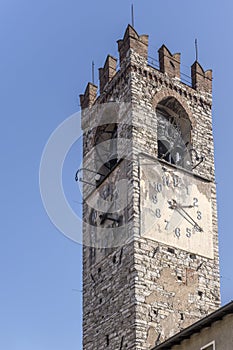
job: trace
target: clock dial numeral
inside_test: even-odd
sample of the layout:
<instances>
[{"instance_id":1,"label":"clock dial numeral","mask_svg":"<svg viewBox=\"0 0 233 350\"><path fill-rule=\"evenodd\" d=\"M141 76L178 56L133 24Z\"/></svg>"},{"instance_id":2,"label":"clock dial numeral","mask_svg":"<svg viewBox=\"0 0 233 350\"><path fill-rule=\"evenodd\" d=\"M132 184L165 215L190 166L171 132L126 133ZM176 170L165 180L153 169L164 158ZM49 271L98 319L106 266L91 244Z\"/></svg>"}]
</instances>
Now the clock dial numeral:
<instances>
[{"instance_id":1,"label":"clock dial numeral","mask_svg":"<svg viewBox=\"0 0 233 350\"><path fill-rule=\"evenodd\" d=\"M157 194L155 194L152 196L152 200L154 204L157 204L158 202Z\"/></svg>"},{"instance_id":2,"label":"clock dial numeral","mask_svg":"<svg viewBox=\"0 0 233 350\"><path fill-rule=\"evenodd\" d=\"M97 224L97 212L93 209L92 208L91 215L91 220L90 221L92 226L96 226Z\"/></svg>"},{"instance_id":3,"label":"clock dial numeral","mask_svg":"<svg viewBox=\"0 0 233 350\"><path fill-rule=\"evenodd\" d=\"M168 176L167 175L163 175L162 179L163 181L163 185L169 187L170 187L170 180Z\"/></svg>"},{"instance_id":4,"label":"clock dial numeral","mask_svg":"<svg viewBox=\"0 0 233 350\"><path fill-rule=\"evenodd\" d=\"M192 234L192 230L190 228L186 228L186 235L189 239L190 238Z\"/></svg>"},{"instance_id":5,"label":"clock dial numeral","mask_svg":"<svg viewBox=\"0 0 233 350\"><path fill-rule=\"evenodd\" d=\"M173 176L173 185L174 187L178 187L181 182L180 178L178 177L180 176L174 175Z\"/></svg>"},{"instance_id":6,"label":"clock dial numeral","mask_svg":"<svg viewBox=\"0 0 233 350\"><path fill-rule=\"evenodd\" d=\"M156 209L155 214L157 218L160 218L161 217L161 213L160 209Z\"/></svg>"},{"instance_id":7,"label":"clock dial numeral","mask_svg":"<svg viewBox=\"0 0 233 350\"><path fill-rule=\"evenodd\" d=\"M164 219L165 223L165 230L168 230L169 228L169 221L165 220Z\"/></svg>"},{"instance_id":8,"label":"clock dial numeral","mask_svg":"<svg viewBox=\"0 0 233 350\"><path fill-rule=\"evenodd\" d=\"M198 207L198 199L197 198L193 198L193 205L194 207Z\"/></svg>"},{"instance_id":9,"label":"clock dial numeral","mask_svg":"<svg viewBox=\"0 0 233 350\"><path fill-rule=\"evenodd\" d=\"M180 228L176 228L175 230L175 234L177 238L179 238L181 234Z\"/></svg>"},{"instance_id":10,"label":"clock dial numeral","mask_svg":"<svg viewBox=\"0 0 233 350\"><path fill-rule=\"evenodd\" d=\"M202 219L202 213L199 211L197 211L197 219L200 220Z\"/></svg>"},{"instance_id":11,"label":"clock dial numeral","mask_svg":"<svg viewBox=\"0 0 233 350\"><path fill-rule=\"evenodd\" d=\"M162 189L163 187L161 183L155 183L155 188L158 193L162 192Z\"/></svg>"}]
</instances>

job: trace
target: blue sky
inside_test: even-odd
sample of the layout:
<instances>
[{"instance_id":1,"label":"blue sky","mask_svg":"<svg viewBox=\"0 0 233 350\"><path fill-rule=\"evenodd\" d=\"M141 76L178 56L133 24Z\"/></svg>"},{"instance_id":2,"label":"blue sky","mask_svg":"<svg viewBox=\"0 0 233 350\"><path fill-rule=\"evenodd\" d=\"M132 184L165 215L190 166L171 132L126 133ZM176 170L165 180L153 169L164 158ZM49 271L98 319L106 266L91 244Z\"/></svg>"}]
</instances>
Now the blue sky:
<instances>
[{"instance_id":1,"label":"blue sky","mask_svg":"<svg viewBox=\"0 0 233 350\"><path fill-rule=\"evenodd\" d=\"M86 84L91 78L91 61L95 60L96 74L103 64L108 53L117 56L116 40L122 38L130 17L131 0L112 1L44 0L37 1L21 0L2 0L0 4L0 92L2 168L1 175L1 217L0 274L1 278L0 299L0 348L7 350L48 350L81 349L81 246L64 237L51 223L43 207L39 189L39 168L42 151L50 135L59 124L79 109L78 95L84 91ZM232 210L233 191L232 138L233 127L232 104L232 62L233 52L232 41L233 23L232 19L233 5L231 1L199 0L192 2L184 0L173 1L135 0L135 27L139 34L149 34L150 56L156 57L158 48L164 43L173 52L181 52L182 63L189 67L195 59L194 40L198 37L199 49L199 60L204 69L213 68L213 122L214 126L219 225L222 303L228 302L233 297ZM80 195L74 180L74 174L80 163L81 143L77 142L71 149L65 162L63 176L64 188L71 206L78 212L80 208Z\"/></svg>"}]
</instances>

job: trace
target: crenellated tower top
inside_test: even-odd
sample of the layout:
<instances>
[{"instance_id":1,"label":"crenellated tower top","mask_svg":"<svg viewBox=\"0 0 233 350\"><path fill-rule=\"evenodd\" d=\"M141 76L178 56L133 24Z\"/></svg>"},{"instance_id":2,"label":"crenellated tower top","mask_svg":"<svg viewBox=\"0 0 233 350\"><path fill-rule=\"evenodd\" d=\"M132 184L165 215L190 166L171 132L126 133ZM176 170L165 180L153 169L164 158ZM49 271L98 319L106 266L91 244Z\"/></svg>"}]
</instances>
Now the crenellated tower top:
<instances>
[{"instance_id":1,"label":"crenellated tower top","mask_svg":"<svg viewBox=\"0 0 233 350\"><path fill-rule=\"evenodd\" d=\"M151 68L150 64L148 62L148 35L139 35L131 25L128 25L123 38L117 41L119 56L119 69L117 72L117 58L110 55L107 56L104 66L99 69L99 94L101 95L116 75L121 73L122 69L127 66L128 67L133 65L132 59L132 53L134 53L144 60L146 65ZM180 64L181 66L180 53L172 54L166 46L162 45L158 51L159 61L159 67L153 69L163 73L165 77L179 81L181 78ZM202 93L212 94L212 70L205 71L197 60L191 65L191 80L190 84L182 83L187 85L190 89ZM80 95L80 100L81 108L84 109L93 105L97 99L98 94L98 90L97 86L89 82L87 86L84 94Z\"/></svg>"}]
</instances>

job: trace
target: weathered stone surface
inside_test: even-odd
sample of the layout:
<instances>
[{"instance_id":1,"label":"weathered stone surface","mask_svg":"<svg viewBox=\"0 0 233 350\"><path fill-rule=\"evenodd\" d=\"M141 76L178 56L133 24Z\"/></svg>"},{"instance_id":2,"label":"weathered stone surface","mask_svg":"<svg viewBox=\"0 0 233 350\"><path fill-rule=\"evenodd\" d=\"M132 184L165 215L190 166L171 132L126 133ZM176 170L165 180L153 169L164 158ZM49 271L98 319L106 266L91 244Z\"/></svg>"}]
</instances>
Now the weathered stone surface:
<instances>
[{"instance_id":1,"label":"weathered stone surface","mask_svg":"<svg viewBox=\"0 0 233 350\"><path fill-rule=\"evenodd\" d=\"M184 84L175 76L160 71L147 64L147 36L140 37L129 27L124 40L119 42L121 61L121 69L104 84L105 92L94 101L94 107L112 101L128 103L127 113L119 114L119 121L126 125L119 128L118 135L122 137L118 147L122 158L127 147L127 165L123 172L123 163L117 165L117 170L108 175L103 184L116 181L122 172L128 182L128 198L127 207L123 213L128 232L129 243L113 249L93 249L84 245L83 252L83 350L120 349L147 350L219 307L220 299L216 196L214 162L214 149L213 145L210 86L195 83L193 87ZM157 105L169 97L174 103L174 108L178 114L180 104L191 122L191 137L192 147L206 159L192 172L207 179L211 184L212 221L213 233L213 259L196 254L143 237L140 230L140 197L139 154L143 153L151 157L158 157L157 122L156 111ZM82 125L84 132L84 168L92 169L93 165L96 128L98 113L92 114L83 112ZM84 197L93 196L101 190L101 186L96 189L84 184ZM83 211L83 220L88 223L90 218L90 208L84 200ZM84 239L92 234L84 224ZM86 180L90 181L88 173L86 173ZM210 78L207 73L205 80Z\"/></svg>"}]
</instances>

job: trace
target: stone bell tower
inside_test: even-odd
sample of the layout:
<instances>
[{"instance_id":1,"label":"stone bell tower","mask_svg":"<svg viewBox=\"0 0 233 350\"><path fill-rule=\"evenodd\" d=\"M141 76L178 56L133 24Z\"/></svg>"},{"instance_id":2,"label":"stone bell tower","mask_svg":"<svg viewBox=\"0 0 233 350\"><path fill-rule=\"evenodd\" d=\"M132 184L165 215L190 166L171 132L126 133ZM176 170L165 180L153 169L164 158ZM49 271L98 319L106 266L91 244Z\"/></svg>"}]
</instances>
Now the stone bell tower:
<instances>
[{"instance_id":1,"label":"stone bell tower","mask_svg":"<svg viewBox=\"0 0 233 350\"><path fill-rule=\"evenodd\" d=\"M99 72L100 88L88 82L84 95L80 95L82 114L83 142L83 167L79 172L83 187L83 350L123 349L148 350L218 308L220 303L219 268L214 153L211 109L212 101L212 72L203 70L197 61L192 65L190 83L184 83L180 71L180 53L173 54L163 45L159 50L158 67L148 60L148 35L139 35L129 24L122 40L118 40L119 60L109 55Z\"/></svg>"}]
</instances>

